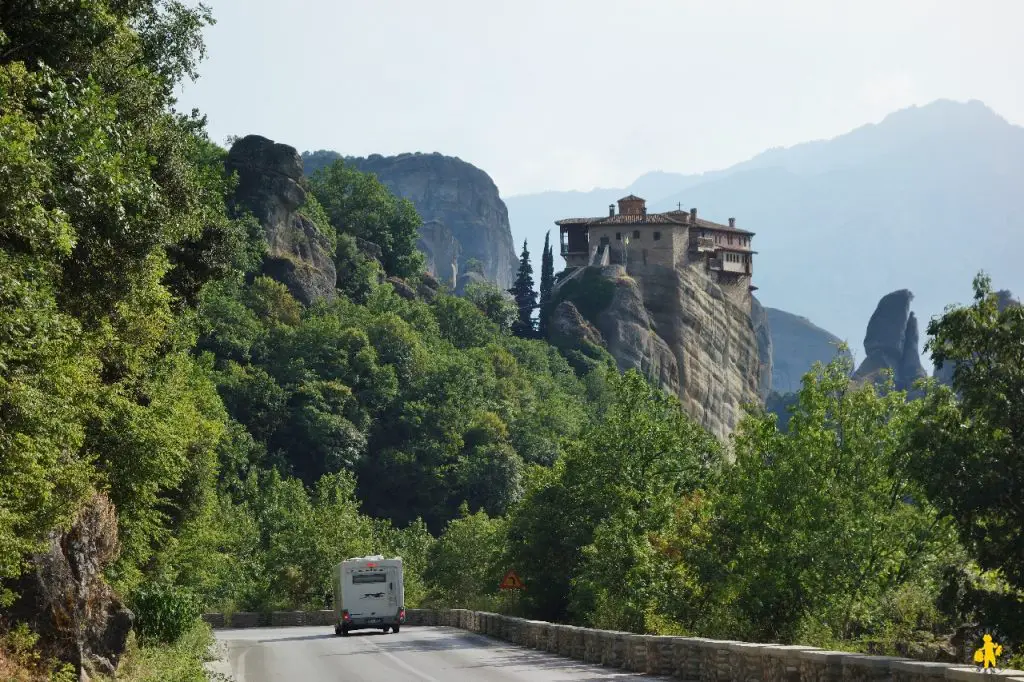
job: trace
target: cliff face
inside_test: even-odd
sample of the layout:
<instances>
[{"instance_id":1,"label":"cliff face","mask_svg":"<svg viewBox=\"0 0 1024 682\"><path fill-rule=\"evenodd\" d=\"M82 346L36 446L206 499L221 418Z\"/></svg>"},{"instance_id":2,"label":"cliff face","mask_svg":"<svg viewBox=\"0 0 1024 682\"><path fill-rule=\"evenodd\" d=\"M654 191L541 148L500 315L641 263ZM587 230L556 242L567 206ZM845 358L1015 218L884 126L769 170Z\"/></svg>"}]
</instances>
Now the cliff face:
<instances>
[{"instance_id":1,"label":"cliff face","mask_svg":"<svg viewBox=\"0 0 1024 682\"><path fill-rule=\"evenodd\" d=\"M909 309L914 294L905 289L886 294L879 302L869 321L864 342L866 357L854 374L854 379L877 381L886 368L893 371L896 390L910 390L915 381L927 376L920 359L918 347L919 333L916 316Z\"/></svg>"},{"instance_id":2,"label":"cliff face","mask_svg":"<svg viewBox=\"0 0 1024 682\"><path fill-rule=\"evenodd\" d=\"M826 365L833 360L839 352L838 345L842 342L838 337L815 325L806 318L773 308L765 308L772 339L771 390L783 394L799 390L802 377L811 369L816 361ZM850 357L849 350L842 354Z\"/></svg>"},{"instance_id":3,"label":"cliff face","mask_svg":"<svg viewBox=\"0 0 1024 682\"><path fill-rule=\"evenodd\" d=\"M295 148L255 135L249 135L237 141L229 151L225 164L228 171L237 171L239 183L235 191L234 202L237 207L251 211L263 227L268 249L264 264L264 272L285 284L297 299L308 304L319 298L331 299L335 296L336 270L330 241L299 210L306 200L306 191L300 183L303 176L303 164Z\"/></svg>"},{"instance_id":4,"label":"cliff face","mask_svg":"<svg viewBox=\"0 0 1024 682\"><path fill-rule=\"evenodd\" d=\"M484 276L503 289L511 288L518 262L506 208L493 181L485 172L459 159L435 154L403 154L391 157L372 155L366 158L350 158L345 160L362 172L372 173L395 194L412 202L424 221L419 248L426 254L431 273L448 285L460 288L459 275L465 271L467 261L474 258L482 263Z\"/></svg>"},{"instance_id":5,"label":"cliff face","mask_svg":"<svg viewBox=\"0 0 1024 682\"><path fill-rule=\"evenodd\" d=\"M758 337L748 311L727 299L720 287L709 280L698 267L631 266L628 275L622 265L586 268L582 275L587 278L586 294L579 306L580 310L600 308L588 321L594 324L607 349L621 370L636 369L679 397L685 411L724 442L739 423L745 403L760 404L761 364ZM561 281L556 297L571 295L574 278ZM609 290L596 305L593 298L602 288Z\"/></svg>"},{"instance_id":6,"label":"cliff face","mask_svg":"<svg viewBox=\"0 0 1024 682\"><path fill-rule=\"evenodd\" d=\"M758 383L758 393L762 404L766 400L773 389L774 363L774 357L775 353L773 333L770 320L767 311L756 298L752 296L750 316L757 341L759 354L760 368Z\"/></svg>"}]
</instances>

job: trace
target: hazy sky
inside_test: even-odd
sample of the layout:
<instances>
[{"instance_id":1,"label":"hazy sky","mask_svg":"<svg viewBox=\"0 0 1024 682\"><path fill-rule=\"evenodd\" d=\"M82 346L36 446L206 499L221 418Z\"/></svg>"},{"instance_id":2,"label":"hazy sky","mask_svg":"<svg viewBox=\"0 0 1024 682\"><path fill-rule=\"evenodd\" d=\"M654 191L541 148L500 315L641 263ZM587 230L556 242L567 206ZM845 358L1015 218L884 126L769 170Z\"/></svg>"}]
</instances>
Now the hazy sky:
<instances>
[{"instance_id":1,"label":"hazy sky","mask_svg":"<svg viewBox=\"0 0 1024 682\"><path fill-rule=\"evenodd\" d=\"M835 136L896 109L941 98L982 100L1013 123L1024 124L1024 45L1018 39L1024 20L1024 2L1013 0L557 0L208 0L219 23L207 31L208 56L198 81L183 88L179 105L207 113L212 138L258 133L305 151L324 148L355 155L437 151L462 158L489 172L504 196L542 190L624 186L647 170L698 172L728 166L770 147Z\"/></svg>"}]
</instances>

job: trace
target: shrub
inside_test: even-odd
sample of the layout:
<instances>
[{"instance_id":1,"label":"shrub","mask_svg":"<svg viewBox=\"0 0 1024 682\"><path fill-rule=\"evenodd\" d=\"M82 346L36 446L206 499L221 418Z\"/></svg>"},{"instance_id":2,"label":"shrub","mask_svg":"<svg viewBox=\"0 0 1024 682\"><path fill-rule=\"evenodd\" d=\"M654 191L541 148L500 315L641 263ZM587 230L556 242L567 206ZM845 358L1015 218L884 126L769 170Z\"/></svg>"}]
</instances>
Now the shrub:
<instances>
[{"instance_id":1,"label":"shrub","mask_svg":"<svg viewBox=\"0 0 1024 682\"><path fill-rule=\"evenodd\" d=\"M198 599L190 592L180 587L164 583L155 583L140 589L136 594L133 603L136 620L135 630L141 642L161 642L170 644L178 641L200 616L201 610Z\"/></svg>"}]
</instances>

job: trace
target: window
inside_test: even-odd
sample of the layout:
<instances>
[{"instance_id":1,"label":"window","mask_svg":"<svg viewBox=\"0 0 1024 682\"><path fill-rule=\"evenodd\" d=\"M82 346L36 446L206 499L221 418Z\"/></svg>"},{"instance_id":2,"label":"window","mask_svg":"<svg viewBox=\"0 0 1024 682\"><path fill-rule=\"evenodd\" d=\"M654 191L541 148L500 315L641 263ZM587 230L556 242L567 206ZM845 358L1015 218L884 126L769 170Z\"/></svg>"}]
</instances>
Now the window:
<instances>
[{"instance_id":1,"label":"window","mask_svg":"<svg viewBox=\"0 0 1024 682\"><path fill-rule=\"evenodd\" d=\"M352 584L386 583L386 575L383 573L358 573L352 575Z\"/></svg>"},{"instance_id":2,"label":"window","mask_svg":"<svg viewBox=\"0 0 1024 682\"><path fill-rule=\"evenodd\" d=\"M621 240L621 232L616 232L615 238L617 239L615 240Z\"/></svg>"},{"instance_id":3,"label":"window","mask_svg":"<svg viewBox=\"0 0 1024 682\"><path fill-rule=\"evenodd\" d=\"M661 236L661 234L658 230L653 233L653 238L655 241L660 240Z\"/></svg>"},{"instance_id":4,"label":"window","mask_svg":"<svg viewBox=\"0 0 1024 682\"><path fill-rule=\"evenodd\" d=\"M640 239L640 231L638 230L634 230L633 234L633 238L636 239Z\"/></svg>"}]
</instances>

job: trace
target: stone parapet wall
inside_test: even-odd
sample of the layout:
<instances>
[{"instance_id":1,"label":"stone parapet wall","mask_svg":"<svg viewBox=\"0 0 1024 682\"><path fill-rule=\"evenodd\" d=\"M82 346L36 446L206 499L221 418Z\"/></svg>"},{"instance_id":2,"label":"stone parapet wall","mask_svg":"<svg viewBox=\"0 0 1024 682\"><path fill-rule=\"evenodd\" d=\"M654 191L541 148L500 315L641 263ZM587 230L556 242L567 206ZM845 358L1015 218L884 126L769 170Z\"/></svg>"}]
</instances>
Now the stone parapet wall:
<instances>
[{"instance_id":1,"label":"stone parapet wall","mask_svg":"<svg viewBox=\"0 0 1024 682\"><path fill-rule=\"evenodd\" d=\"M642 635L585 628L462 609L408 609L406 626L448 626L503 640L521 647L539 650L586 662L630 671L671 677L688 682L1024 682L1024 671L1002 670L985 673L972 666L922 662L908 659L830 651L799 645L760 644L690 637ZM333 626L333 610L260 613L204 614L203 619L214 628L238 628L311 625Z\"/></svg>"}]
</instances>

